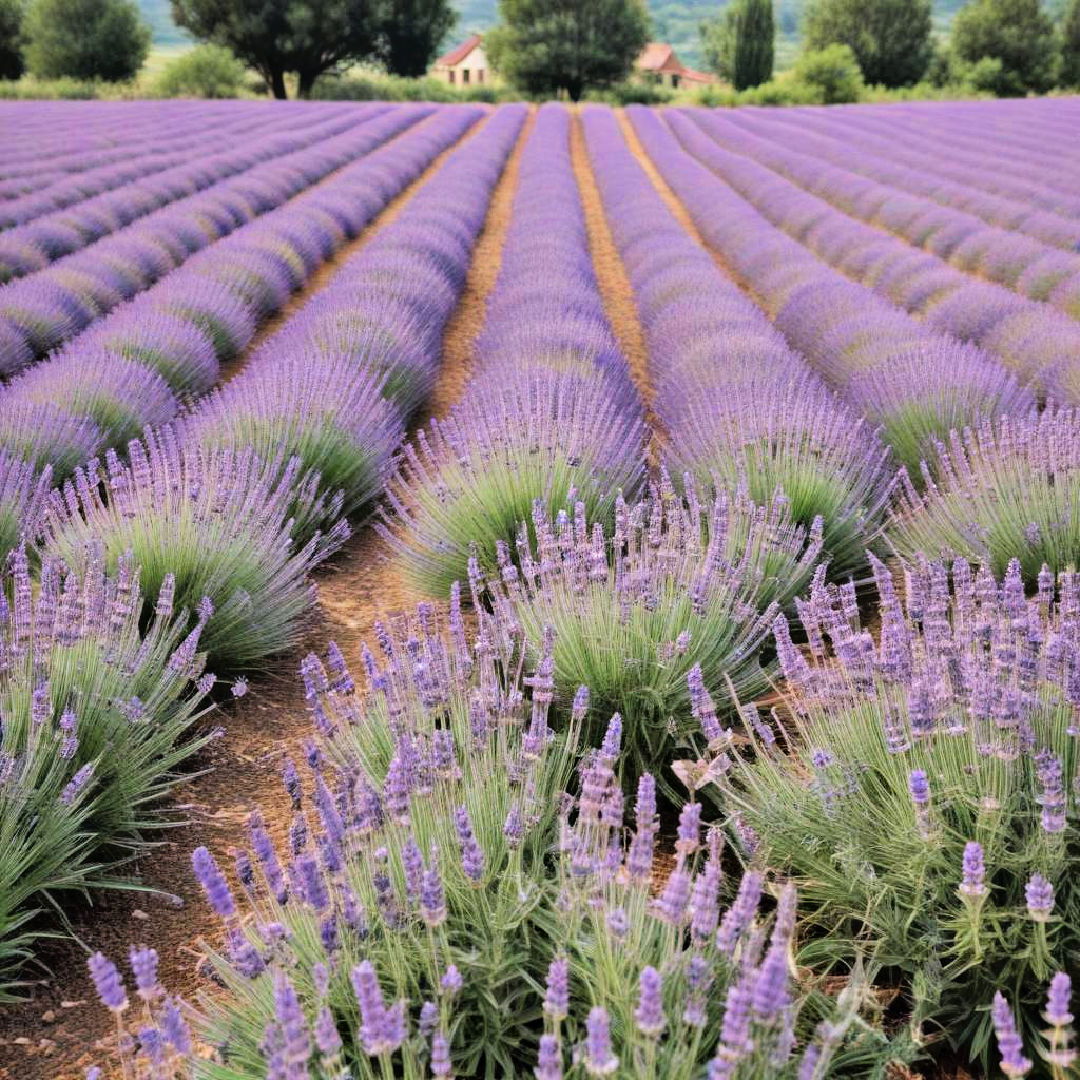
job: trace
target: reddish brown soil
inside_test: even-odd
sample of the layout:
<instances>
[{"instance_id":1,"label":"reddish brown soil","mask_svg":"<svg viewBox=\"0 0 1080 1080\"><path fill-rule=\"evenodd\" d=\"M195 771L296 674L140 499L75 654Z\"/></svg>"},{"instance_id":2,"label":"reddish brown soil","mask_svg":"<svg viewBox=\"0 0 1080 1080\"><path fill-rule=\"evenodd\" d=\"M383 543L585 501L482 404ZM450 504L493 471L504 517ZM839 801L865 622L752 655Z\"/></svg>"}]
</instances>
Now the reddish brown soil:
<instances>
[{"instance_id":1,"label":"reddish brown soil","mask_svg":"<svg viewBox=\"0 0 1080 1080\"><path fill-rule=\"evenodd\" d=\"M348 657L353 657L379 617L412 607L418 598L407 591L374 530L360 530L319 577L320 600L295 648L254 679L247 697L221 710L217 719L228 732L199 763L208 770L177 789L174 799L191 824L170 834L134 868L142 885L156 892L95 894L93 908L73 908L70 913L76 935L87 949L100 949L120 961L133 941L151 944L160 952L162 980L172 992L190 996L203 987L196 973L200 939L215 940L218 930L189 872L189 852L200 843L209 847L224 867L231 869L231 852L242 840L249 811L261 806L277 839L284 839L290 812L278 775L284 756L298 756L310 731L297 670L307 652L323 653L329 640L336 640ZM113 1031L109 1016L94 999L85 966L85 951L73 942L61 942L46 950L42 959L51 970L28 988L29 1001L0 1010L0 1076L31 1080L78 1080L87 1064L108 1062ZM429 412L441 416L454 402L466 380L473 343L496 272L517 174L516 151L496 191L462 302L448 330L442 369ZM367 231L324 267L292 303L292 311L325 285L341 263L396 217L414 193L436 173L446 153L377 217Z\"/></svg>"},{"instance_id":2,"label":"reddish brown soil","mask_svg":"<svg viewBox=\"0 0 1080 1080\"><path fill-rule=\"evenodd\" d=\"M592 258L606 314L629 366L631 377L645 407L647 423L655 438L664 438L659 423L652 409L655 393L650 374L648 351L632 287L613 238L586 146L580 113L574 115L571 133L572 161L582 199ZM650 456L655 456L655 445L650 450Z\"/></svg>"},{"instance_id":3,"label":"reddish brown soil","mask_svg":"<svg viewBox=\"0 0 1080 1080\"><path fill-rule=\"evenodd\" d=\"M688 212L675 193L663 178L642 145L627 115L621 109L617 114L626 141L667 207L692 238L710 254L719 270L743 291L751 300L765 311L772 314L766 299L758 296L740 276L734 272L719 252L710 246L697 228Z\"/></svg>"}]
</instances>

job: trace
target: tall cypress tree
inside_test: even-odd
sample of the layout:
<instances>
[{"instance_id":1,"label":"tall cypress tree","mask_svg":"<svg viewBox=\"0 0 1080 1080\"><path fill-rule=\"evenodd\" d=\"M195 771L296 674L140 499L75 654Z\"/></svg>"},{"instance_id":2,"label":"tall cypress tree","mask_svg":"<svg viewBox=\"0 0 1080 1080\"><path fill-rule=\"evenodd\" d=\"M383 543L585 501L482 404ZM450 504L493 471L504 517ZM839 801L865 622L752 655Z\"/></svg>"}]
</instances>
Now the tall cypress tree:
<instances>
[{"instance_id":1,"label":"tall cypress tree","mask_svg":"<svg viewBox=\"0 0 1080 1080\"><path fill-rule=\"evenodd\" d=\"M737 18L733 72L733 84L736 90L751 88L769 80L773 73L775 29L773 0L738 0L739 11Z\"/></svg>"},{"instance_id":2,"label":"tall cypress tree","mask_svg":"<svg viewBox=\"0 0 1080 1080\"><path fill-rule=\"evenodd\" d=\"M707 62L716 73L731 82L736 90L751 88L771 79L774 59L775 24L772 0L733 0L722 14L701 26L700 30Z\"/></svg>"}]
</instances>

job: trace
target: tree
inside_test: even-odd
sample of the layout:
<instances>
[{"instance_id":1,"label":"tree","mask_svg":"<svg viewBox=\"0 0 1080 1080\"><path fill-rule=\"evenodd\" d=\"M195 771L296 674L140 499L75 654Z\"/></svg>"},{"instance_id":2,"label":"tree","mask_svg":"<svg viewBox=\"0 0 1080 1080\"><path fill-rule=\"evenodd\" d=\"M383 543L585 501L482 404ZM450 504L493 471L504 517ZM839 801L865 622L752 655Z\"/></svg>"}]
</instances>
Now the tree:
<instances>
[{"instance_id":1,"label":"tree","mask_svg":"<svg viewBox=\"0 0 1080 1080\"><path fill-rule=\"evenodd\" d=\"M382 27L382 55L388 71L392 74L410 77L424 76L440 45L457 21L457 16L446 0L389 0Z\"/></svg>"},{"instance_id":2,"label":"tree","mask_svg":"<svg viewBox=\"0 0 1080 1080\"><path fill-rule=\"evenodd\" d=\"M1060 73L1060 85L1074 89L1080 88L1080 0L1071 0L1063 18L1061 30L1062 58L1062 65Z\"/></svg>"},{"instance_id":3,"label":"tree","mask_svg":"<svg viewBox=\"0 0 1080 1080\"><path fill-rule=\"evenodd\" d=\"M860 68L851 48L845 44L834 43L821 50L807 50L800 55L791 72L791 80L795 85L810 88L814 100L826 104L836 104L857 102L863 94L864 82Z\"/></svg>"},{"instance_id":4,"label":"tree","mask_svg":"<svg viewBox=\"0 0 1080 1080\"><path fill-rule=\"evenodd\" d=\"M343 64L376 56L383 13L381 0L233 0L172 0L173 19L197 38L223 45L265 79L276 99L286 98L285 73L297 74L299 95L307 98L317 77Z\"/></svg>"},{"instance_id":5,"label":"tree","mask_svg":"<svg viewBox=\"0 0 1080 1080\"><path fill-rule=\"evenodd\" d=\"M34 76L45 79L68 77L87 80L128 81L138 73L149 52L151 33L132 0L32 0L24 18L23 33L27 66Z\"/></svg>"},{"instance_id":6,"label":"tree","mask_svg":"<svg viewBox=\"0 0 1080 1080\"><path fill-rule=\"evenodd\" d=\"M563 90L576 102L587 88L609 86L626 78L648 40L649 22L643 0L500 0L501 25L488 35L485 45L493 65L511 82L532 95L553 94Z\"/></svg>"},{"instance_id":7,"label":"tree","mask_svg":"<svg viewBox=\"0 0 1080 1080\"><path fill-rule=\"evenodd\" d=\"M957 13L953 25L951 43L954 54L963 62L973 65L984 58L997 59L1001 65L1000 73L992 88L999 96L1021 96L1031 91L1038 93L1049 91L1055 85L1060 61L1059 45L1052 20L1042 9L1040 0L973 0Z\"/></svg>"},{"instance_id":8,"label":"tree","mask_svg":"<svg viewBox=\"0 0 1080 1080\"><path fill-rule=\"evenodd\" d=\"M215 99L237 97L245 79L245 69L232 53L220 45L208 42L182 54L168 64L157 81L157 91L167 97L189 97Z\"/></svg>"},{"instance_id":9,"label":"tree","mask_svg":"<svg viewBox=\"0 0 1080 1080\"><path fill-rule=\"evenodd\" d=\"M23 16L22 0L0 0L0 79L18 79L23 73L24 67L21 35Z\"/></svg>"},{"instance_id":10,"label":"tree","mask_svg":"<svg viewBox=\"0 0 1080 1080\"><path fill-rule=\"evenodd\" d=\"M708 64L717 74L731 82L737 91L757 86L771 78L774 60L775 26L772 0L733 0L722 14L700 26L700 31L704 50Z\"/></svg>"},{"instance_id":11,"label":"tree","mask_svg":"<svg viewBox=\"0 0 1080 1080\"><path fill-rule=\"evenodd\" d=\"M856 58L866 82L891 87L910 85L923 78L932 57L931 20L931 0L811 0L806 12L804 24L804 42L806 50L817 51L835 43L848 44Z\"/></svg>"}]
</instances>

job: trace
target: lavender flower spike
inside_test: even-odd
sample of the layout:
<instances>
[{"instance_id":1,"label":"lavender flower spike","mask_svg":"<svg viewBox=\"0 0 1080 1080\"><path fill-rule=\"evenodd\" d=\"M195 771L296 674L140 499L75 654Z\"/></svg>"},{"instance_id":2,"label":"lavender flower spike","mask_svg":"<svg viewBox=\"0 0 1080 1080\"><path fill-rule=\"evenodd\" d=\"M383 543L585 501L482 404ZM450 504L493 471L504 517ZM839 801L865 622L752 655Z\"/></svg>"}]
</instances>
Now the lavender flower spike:
<instances>
[{"instance_id":1,"label":"lavender flower spike","mask_svg":"<svg viewBox=\"0 0 1080 1080\"><path fill-rule=\"evenodd\" d=\"M610 1031L610 1019L606 1009L596 1005L590 1012L586 1022L586 1039L584 1049L584 1066L588 1075L595 1077L609 1076L616 1072L619 1066L619 1061L612 1049Z\"/></svg>"},{"instance_id":2,"label":"lavender flower spike","mask_svg":"<svg viewBox=\"0 0 1080 1080\"><path fill-rule=\"evenodd\" d=\"M1013 1013L1002 993L996 992L992 1008L992 1018L1001 1059L1001 1068L1007 1077L1023 1077L1032 1069L1032 1062L1023 1056L1023 1047L1022 1040L1017 1030Z\"/></svg>"},{"instance_id":3,"label":"lavender flower spike","mask_svg":"<svg viewBox=\"0 0 1080 1080\"><path fill-rule=\"evenodd\" d=\"M963 872L963 879L959 889L962 895L974 898L986 896L984 855L982 845L977 842L968 842L965 847L962 866Z\"/></svg>"},{"instance_id":4,"label":"lavender flower spike","mask_svg":"<svg viewBox=\"0 0 1080 1080\"><path fill-rule=\"evenodd\" d=\"M1040 922L1046 922L1053 910L1055 897L1055 892L1053 884L1040 874L1036 873L1030 878L1025 887L1025 895L1028 911L1033 920Z\"/></svg>"},{"instance_id":5,"label":"lavender flower spike","mask_svg":"<svg viewBox=\"0 0 1080 1080\"><path fill-rule=\"evenodd\" d=\"M639 993L638 1006L634 1014L638 1030L648 1037L657 1038L665 1027L665 1022L662 1003L662 981L660 973L653 966L646 966L642 971L639 980Z\"/></svg>"},{"instance_id":6,"label":"lavender flower spike","mask_svg":"<svg viewBox=\"0 0 1080 1080\"><path fill-rule=\"evenodd\" d=\"M104 1005L116 1014L122 1011L128 1006L128 996L119 972L115 965L100 952L96 952L88 959L88 966L97 994Z\"/></svg>"}]
</instances>

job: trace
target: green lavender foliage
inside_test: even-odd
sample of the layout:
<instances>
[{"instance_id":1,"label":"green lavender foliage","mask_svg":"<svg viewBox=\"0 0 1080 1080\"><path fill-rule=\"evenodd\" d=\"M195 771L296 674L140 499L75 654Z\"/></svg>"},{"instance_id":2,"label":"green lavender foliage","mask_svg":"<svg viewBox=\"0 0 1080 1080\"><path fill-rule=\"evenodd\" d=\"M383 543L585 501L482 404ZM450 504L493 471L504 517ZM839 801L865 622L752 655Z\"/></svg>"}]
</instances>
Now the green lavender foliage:
<instances>
[{"instance_id":1,"label":"green lavender foliage","mask_svg":"<svg viewBox=\"0 0 1080 1080\"><path fill-rule=\"evenodd\" d=\"M874 564L881 603L876 636L862 629L852 593L819 583L799 612L810 643L810 659L795 650L782 623L776 632L787 691L771 718L749 715L752 753L721 749L710 770L711 788L751 861L789 873L798 887L808 928L802 959L818 971L845 964L855 942L866 943L886 985L899 986L910 1003L913 1026L926 1037L948 1040L973 1059L987 1060L991 1027L989 1008L995 990L1004 990L1029 1028L1037 1028L1042 986L1057 969L1074 969L1080 954L1080 893L1077 889L1077 705L1075 681L1080 580L1075 573L1042 577L1037 597L1026 600L1017 562L999 584L988 571L922 562L906 566L903 600L882 563Z\"/></svg>"},{"instance_id":2,"label":"green lavender foliage","mask_svg":"<svg viewBox=\"0 0 1080 1080\"><path fill-rule=\"evenodd\" d=\"M562 701L568 701L579 684L590 687L595 722L604 723L611 712L621 712L628 729L627 764L633 774L656 769L664 779L673 750L693 729L685 678L697 666L713 685L729 684L741 696L753 696L766 687L768 662L762 663L760 649L773 616L808 583L822 555L821 521L808 530L794 524L783 497L766 508L754 505L743 492L720 489L713 502L702 506L692 486L686 497L678 497L666 477L647 500L630 506L619 499L613 530L590 520L584 507L550 520L539 509L533 520L534 546L523 526L514 561L507 547L501 548L499 577L488 580L484 599L507 626L520 626L533 658L538 655L549 632L554 632L555 679Z\"/></svg>"},{"instance_id":3,"label":"green lavender foliage","mask_svg":"<svg viewBox=\"0 0 1080 1080\"><path fill-rule=\"evenodd\" d=\"M300 504L307 518L318 520L319 475L301 476L299 461L263 463L252 451L205 451L177 443L174 433L166 429L129 446L130 465L110 451L103 471L96 461L79 471L66 499L57 493L45 519L43 549L75 567L84 562L88 543L101 543L110 567L130 553L140 568L145 588L154 592L169 574L175 582L177 603L192 610L207 596L213 607L202 641L217 670L234 670L285 650L296 639L300 620L313 601L308 571L335 550L349 533L341 521L324 536L317 534L297 551L292 543L290 514Z\"/></svg>"},{"instance_id":4,"label":"green lavender foliage","mask_svg":"<svg viewBox=\"0 0 1080 1080\"><path fill-rule=\"evenodd\" d=\"M101 549L90 551L85 571L70 575L56 560L45 560L37 587L31 585L25 551L18 549L0 586L0 893L0 1001L17 995L19 969L34 956L41 939L53 932L45 915L69 893L109 880L110 865L142 847L146 832L174 820L177 811L161 802L176 780L178 768L212 737L191 730L213 677L201 678L202 658L196 651L202 620L184 640L188 619L172 617L171 582L166 583L148 627L140 632L139 576L129 557L121 560L115 576L104 572Z\"/></svg>"},{"instance_id":5,"label":"green lavender foliage","mask_svg":"<svg viewBox=\"0 0 1080 1080\"><path fill-rule=\"evenodd\" d=\"M986 563L995 574L1002 574L1012 559L1018 559L1025 581L1032 587L1044 565L1056 574L1080 565L1080 426L1073 410L1048 411L1037 417L1005 417L961 434L955 432L925 468L923 490L918 492L903 474L885 531L886 541L899 556L959 557Z\"/></svg>"},{"instance_id":6,"label":"green lavender foliage","mask_svg":"<svg viewBox=\"0 0 1080 1080\"><path fill-rule=\"evenodd\" d=\"M655 785L647 775L639 787L632 838L623 835L621 718L613 716L598 749L581 749L587 691L577 693L571 721L557 734L547 723L555 691L550 638L537 667L524 666L520 642L486 616L468 638L456 591L444 626L429 605L378 630L380 656L363 653L367 686L358 690L339 650L304 663L305 686L318 737L306 747L308 782L288 763L283 777L295 811L288 852L274 848L260 814L252 818L251 851L238 853L236 891L204 848L193 855L197 876L225 928L226 949L210 951L216 985L190 1013L199 1050L166 1014L170 1001L151 1011L159 1041L142 1033L121 1050L132 1075L148 1065L150 1048L162 1047L162 1077L255 1080L288 1061L295 1075L416 1080L448 1075L475 1077L609 1075L621 1080L650 1075L699 1080L711 1058L734 1080L825 1078L836 1055L884 1061L886 1044L857 1019L858 987L823 1009L820 999L803 1014L803 995L792 988L794 892L760 877L751 878L727 911L722 899L722 839L701 829L699 804L683 810L674 873L657 896L653 863L658 830ZM95 957L101 998L126 1022L131 998Z\"/></svg>"}]
</instances>

